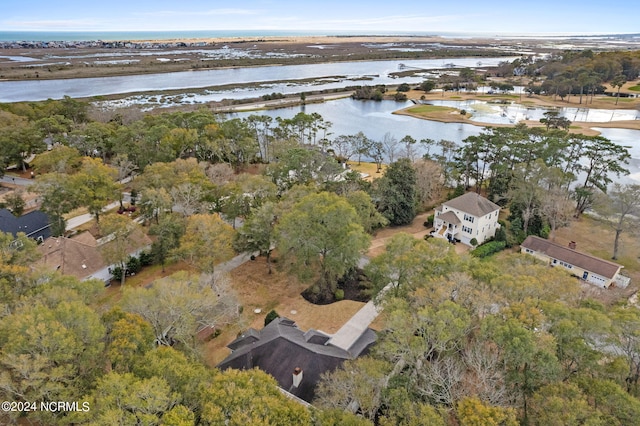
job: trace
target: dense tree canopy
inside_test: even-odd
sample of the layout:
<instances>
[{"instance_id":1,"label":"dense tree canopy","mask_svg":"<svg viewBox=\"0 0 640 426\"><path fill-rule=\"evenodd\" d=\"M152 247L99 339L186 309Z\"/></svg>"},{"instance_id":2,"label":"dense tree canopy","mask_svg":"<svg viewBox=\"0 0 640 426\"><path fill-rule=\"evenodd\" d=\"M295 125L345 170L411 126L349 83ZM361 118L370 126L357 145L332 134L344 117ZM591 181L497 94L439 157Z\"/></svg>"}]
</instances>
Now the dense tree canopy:
<instances>
[{"instance_id":1,"label":"dense tree canopy","mask_svg":"<svg viewBox=\"0 0 640 426\"><path fill-rule=\"evenodd\" d=\"M317 283L316 292L323 299L331 299L338 279L350 269L356 266L362 253L369 246L369 238L360 224L356 211L346 200L334 194L323 192L306 196L294 205L291 210L283 215L277 227L278 237L278 246L281 253L292 260L291 265L300 277L308 279L315 278Z\"/></svg>"},{"instance_id":2,"label":"dense tree canopy","mask_svg":"<svg viewBox=\"0 0 640 426\"><path fill-rule=\"evenodd\" d=\"M405 225L410 223L416 217L418 201L416 191L416 172L408 159L401 159L389 165L383 177L377 181L377 199L378 209L387 219L391 225Z\"/></svg>"},{"instance_id":3,"label":"dense tree canopy","mask_svg":"<svg viewBox=\"0 0 640 426\"><path fill-rule=\"evenodd\" d=\"M214 275L215 265L233 256L233 248L261 252L270 264L272 249L277 248L279 264L311 282L319 301L333 301L337 280L358 265L376 227L411 223L420 208L435 204L447 188L472 188L509 207L509 237L516 241L531 233L549 234L592 206L611 219L617 235L630 229L626 221L637 214L636 186L611 187L613 175L626 173L629 150L603 138L567 133L570 122L551 112L544 117L545 128L490 128L461 142L399 139L390 133L380 140L370 140L363 134L331 136L331 124L317 114L300 113L288 120L255 115L224 120L205 110L120 118L107 122L90 120L86 103L69 99L0 107L0 169L9 164L25 166L26 157L40 152L32 164L38 174L34 187L52 221L54 236L65 233L65 215L77 207L86 206L119 249L105 257L124 265L130 218L101 213L110 200L124 200L118 180L139 173L129 187L140 194L141 217L153 238L152 256L159 264L180 259L205 275L175 274L144 287L125 289L121 297L105 297L103 283L39 272L31 266L38 257L35 243L23 236L0 235L0 398L11 401L42 400L87 400L92 410L78 413L23 413L19 421L46 424L206 424L397 425L634 424L640 414L640 315L634 306L604 307L580 294L575 278L515 254L484 260L454 255L453 246L400 233L389 240L384 253L371 260L365 271L377 290L391 284L391 291L378 295L385 312L377 343L370 354L326 375L319 387L317 407L310 410L281 395L274 380L260 371L218 371L202 365L198 333L236 325L241 309L224 276ZM567 99L601 92L604 81L619 92L622 81L637 78L640 63L635 52L610 53L566 52L539 63L525 57L499 68L507 74L518 66L526 75L546 74L546 81L528 88ZM377 163L379 172L385 159L392 164L373 185L344 170L338 161L367 156ZM466 68L459 77L472 87L476 76ZM17 415L1 413L0 423L18 422ZM239 219L238 238L229 224ZM427 80L420 89L430 91L435 83ZM425 159L416 161L419 149L426 150ZM609 202L601 209L600 196Z\"/></svg>"}]
</instances>

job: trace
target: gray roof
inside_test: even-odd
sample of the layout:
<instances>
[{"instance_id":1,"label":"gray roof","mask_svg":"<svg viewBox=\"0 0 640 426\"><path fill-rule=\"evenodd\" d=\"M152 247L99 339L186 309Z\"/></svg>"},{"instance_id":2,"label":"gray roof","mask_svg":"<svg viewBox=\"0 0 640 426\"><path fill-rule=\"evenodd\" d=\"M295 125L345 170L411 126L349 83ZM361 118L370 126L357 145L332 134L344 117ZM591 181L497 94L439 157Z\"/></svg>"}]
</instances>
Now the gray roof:
<instances>
[{"instance_id":1,"label":"gray roof","mask_svg":"<svg viewBox=\"0 0 640 426\"><path fill-rule=\"evenodd\" d=\"M500 206L474 192L469 192L465 194L444 203L443 204L453 209L461 211L477 217L481 217L500 209Z\"/></svg>"},{"instance_id":2,"label":"gray roof","mask_svg":"<svg viewBox=\"0 0 640 426\"><path fill-rule=\"evenodd\" d=\"M0 209L0 231L12 234L15 238L19 232L23 232L29 237L35 239L41 237L44 239L48 238L51 234L48 216L42 211L36 210L16 218L8 209Z\"/></svg>"},{"instance_id":3,"label":"gray roof","mask_svg":"<svg viewBox=\"0 0 640 426\"><path fill-rule=\"evenodd\" d=\"M461 222L454 212L450 211L448 211L444 213L439 215L438 218L448 223L452 224L457 225L461 224Z\"/></svg>"},{"instance_id":4,"label":"gray roof","mask_svg":"<svg viewBox=\"0 0 640 426\"><path fill-rule=\"evenodd\" d=\"M347 359L352 359L366 352L375 341L377 337L373 330L367 329L354 344L350 347L348 351L326 343L330 336L316 330L303 331L297 328L294 322L286 318L277 318L259 331L251 329L227 346L234 351L217 366L221 369L234 368L244 370L257 367L273 376L282 388L310 403L315 395L315 387L322 373L332 371L340 365ZM303 380L298 388L293 388L293 370L297 367L303 369Z\"/></svg>"},{"instance_id":5,"label":"gray roof","mask_svg":"<svg viewBox=\"0 0 640 426\"><path fill-rule=\"evenodd\" d=\"M580 252L544 239L530 234L520 246L536 252L540 252L550 257L567 263L598 275L611 279L618 273L623 266L585 253Z\"/></svg>"}]
</instances>

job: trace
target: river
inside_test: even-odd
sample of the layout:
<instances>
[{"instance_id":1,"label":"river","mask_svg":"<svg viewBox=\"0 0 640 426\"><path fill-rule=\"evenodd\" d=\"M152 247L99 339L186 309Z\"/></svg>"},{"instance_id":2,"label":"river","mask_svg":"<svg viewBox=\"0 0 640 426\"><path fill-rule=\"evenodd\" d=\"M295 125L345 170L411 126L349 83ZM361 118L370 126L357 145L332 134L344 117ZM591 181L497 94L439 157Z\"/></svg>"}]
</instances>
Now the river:
<instances>
[{"instance_id":1,"label":"river","mask_svg":"<svg viewBox=\"0 0 640 426\"><path fill-rule=\"evenodd\" d=\"M503 61L512 61L516 57L502 57L486 58L450 58L444 59L341 62L316 64L235 68L110 77L45 80L0 81L0 102L37 101L49 99L60 99L67 95L73 98L88 98L96 96L141 92L191 89L256 83L254 86L276 82L289 81L294 82L307 79L328 79L323 81L302 84L276 83L267 88L265 92L296 93L313 90L332 89L352 85L395 84L399 81L388 74L400 71L399 64L403 63L407 68L418 68L426 71L448 67L455 68L487 66L494 66ZM218 90L210 100L235 99L259 96L263 93L250 88ZM414 83L423 81L425 76L402 77L401 82Z\"/></svg>"},{"instance_id":2,"label":"river","mask_svg":"<svg viewBox=\"0 0 640 426\"><path fill-rule=\"evenodd\" d=\"M443 59L401 61L405 66L425 70L425 74L396 79L389 75L399 70L400 61L371 61L223 69L115 77L55 80L0 81L0 102L33 101L65 97L82 98L112 94L123 94L137 92L203 88L236 84L247 84L251 87L221 90L211 90L204 93L178 95L185 102L198 102L253 97L272 92L295 93L313 90L333 89L351 85L397 84L399 80L409 83L421 82L429 70L446 68ZM290 118L300 111L308 113L316 112L332 124L331 132L334 136L352 134L363 131L369 138L379 140L388 132L399 140L407 134L418 140L428 138L438 141L444 139L459 143L465 138L481 133L482 127L468 124L435 122L391 113L412 103L391 101L367 102L343 99L324 103L262 111L260 114ZM595 128L614 143L630 147L632 158L629 165L630 175L618 181L640 183L640 130ZM501 115L474 100L466 106L475 110L475 118L491 122L516 121L528 116L535 119L544 109L529 109L513 104L505 108ZM574 109L564 113L570 120L611 121L630 118L634 111L623 111ZM466 67L491 66L515 58L502 57L498 58L463 58L447 59L447 66ZM230 116L244 117L252 113L237 113ZM299 80L315 79L314 83ZM144 102L132 98L132 102Z\"/></svg>"}]
</instances>

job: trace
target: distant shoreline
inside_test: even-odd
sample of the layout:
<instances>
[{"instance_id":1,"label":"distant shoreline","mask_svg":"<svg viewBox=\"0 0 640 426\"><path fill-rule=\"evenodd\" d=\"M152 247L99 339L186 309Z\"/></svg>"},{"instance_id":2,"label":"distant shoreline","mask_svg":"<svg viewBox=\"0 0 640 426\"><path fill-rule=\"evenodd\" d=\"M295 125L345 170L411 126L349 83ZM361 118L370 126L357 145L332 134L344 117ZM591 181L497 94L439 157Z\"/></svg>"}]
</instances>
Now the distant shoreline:
<instances>
[{"instance_id":1,"label":"distant shoreline","mask_svg":"<svg viewBox=\"0 0 640 426\"><path fill-rule=\"evenodd\" d=\"M44 42L116 41L163 42L175 40L187 40L200 41L213 40L262 39L301 38L313 37L342 38L433 38L449 40L454 39L533 39L556 40L581 39L629 39L640 38L640 33L616 34L567 34L549 33L527 34L502 33L442 32L385 32L377 34L343 31L308 31L242 30L229 31L221 30L198 30L194 31L0 31L0 42L17 42L21 41Z\"/></svg>"}]
</instances>

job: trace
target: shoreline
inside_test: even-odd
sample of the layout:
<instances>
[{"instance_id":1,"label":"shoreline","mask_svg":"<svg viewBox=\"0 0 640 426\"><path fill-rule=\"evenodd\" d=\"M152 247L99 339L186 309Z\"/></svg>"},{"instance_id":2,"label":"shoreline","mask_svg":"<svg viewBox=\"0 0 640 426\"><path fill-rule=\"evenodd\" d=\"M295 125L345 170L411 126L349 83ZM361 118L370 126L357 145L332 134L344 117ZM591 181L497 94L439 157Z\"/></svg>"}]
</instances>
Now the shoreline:
<instances>
[{"instance_id":1,"label":"shoreline","mask_svg":"<svg viewBox=\"0 0 640 426\"><path fill-rule=\"evenodd\" d=\"M613 104L615 98L600 96L596 96L592 103L573 103L569 101L559 101L542 95L524 96L520 99L514 99L512 95L491 95L472 93L444 93L440 92L424 94L423 92L413 90L408 93L408 99L430 101L442 100L457 101L475 100L484 101L504 101L525 106L532 105L543 108L567 108L604 109L635 109L640 110L640 98L635 98L631 101L616 105ZM521 120L517 123L491 123L476 121L464 115L460 114L460 110L452 107L441 107L442 109L430 112L418 113L409 112L410 109L420 106L420 103L393 112L393 114L409 116L414 118L449 123L458 123L472 125L480 127L514 127L519 123L523 123L530 127L545 127L540 121L530 120ZM633 130L640 130L640 120L618 120L620 121L596 122L572 121L568 132L580 133L590 136L596 136L601 133L593 129L593 127L610 128L617 128Z\"/></svg>"},{"instance_id":2,"label":"shoreline","mask_svg":"<svg viewBox=\"0 0 640 426\"><path fill-rule=\"evenodd\" d=\"M542 43L542 39L482 38L450 38L434 35L318 35L302 36L270 35L266 36L242 36L156 39L128 41L48 42L4 43L0 42L0 79L7 81L41 80L117 76L257 66L309 64L354 61L429 59L442 59L464 57L477 57L479 62L484 57L509 56L528 54L549 53L557 49ZM588 47L587 41L575 40L573 44Z\"/></svg>"},{"instance_id":3,"label":"shoreline","mask_svg":"<svg viewBox=\"0 0 640 426\"><path fill-rule=\"evenodd\" d=\"M498 123L493 123L474 121L459 114L453 114L450 120L437 115L423 114L416 114L405 111L413 107L408 107L401 110L394 111L393 114L409 116L415 118L430 121L436 121L446 123L457 123L471 125L479 127L514 127L518 124L522 123L530 127L545 127L545 125L536 120L522 120L517 123L512 124ZM568 129L569 133L577 133L589 136L599 136L601 132L594 130L593 127L608 128L616 128L632 130L640 130L640 120L622 120L613 122L572 122L570 128Z\"/></svg>"}]
</instances>

